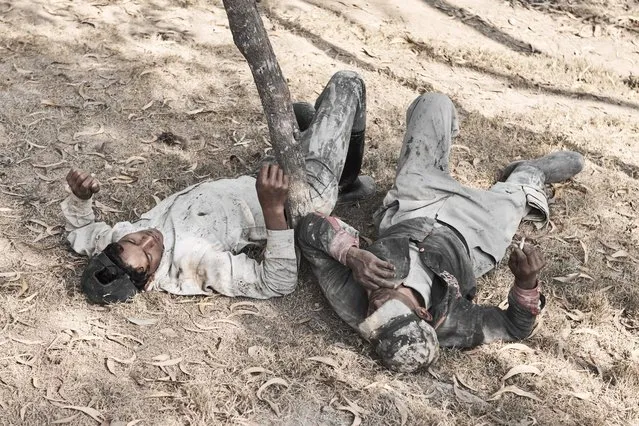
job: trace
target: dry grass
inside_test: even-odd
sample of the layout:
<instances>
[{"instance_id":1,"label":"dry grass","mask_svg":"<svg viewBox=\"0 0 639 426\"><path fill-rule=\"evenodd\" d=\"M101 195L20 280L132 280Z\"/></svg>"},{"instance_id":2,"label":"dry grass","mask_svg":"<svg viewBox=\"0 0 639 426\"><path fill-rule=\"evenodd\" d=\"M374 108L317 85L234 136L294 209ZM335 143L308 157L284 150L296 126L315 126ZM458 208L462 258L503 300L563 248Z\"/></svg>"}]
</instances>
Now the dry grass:
<instances>
[{"instance_id":1,"label":"dry grass","mask_svg":"<svg viewBox=\"0 0 639 426\"><path fill-rule=\"evenodd\" d=\"M480 187L491 185L495 171L510 160L578 146L589 158L586 170L572 182L553 187L553 226L540 231L524 225L519 232L542 246L550 263L544 275L548 303L533 337L518 348L495 343L472 351L445 351L430 374L397 375L380 368L369 347L331 313L306 268L297 291L287 298L260 302L222 298L179 298L164 294L145 294L131 304L102 308L86 304L76 285L84 260L70 253L63 238L58 203L65 195L61 181L71 164L94 171L104 184L99 215L105 221L131 220L169 193L203 179L244 174L265 154L267 132L249 72L231 41L220 2L189 1L111 2L99 4L23 0L0 3L0 72L0 309L0 424L44 425L62 419L69 424L99 424L89 416L93 414L112 426L141 419L141 424L349 424L359 417L364 424L568 424L639 424L639 321L637 183L638 156L591 134L618 133L623 144L633 141L621 131L638 125L604 102L588 123L578 114L564 117L563 127L536 127L527 111L507 103L510 112L495 107L503 98L474 103L464 98L464 90L484 92L462 73L455 76L460 91L451 92L463 114L462 131L453 155L453 174L465 184ZM443 73L430 80L414 70L429 72L442 62L486 74L482 86L499 72L503 81L538 81L553 89L573 88L582 73L584 92L636 102L636 98L613 72L569 59L511 53L505 55L427 40L428 47L408 43L395 21L377 33L326 10L295 18L288 7L271 1L267 25L295 98L313 100L332 73L341 68L357 69L367 82L370 101L366 169L381 186L377 198L357 206L342 206L337 210L371 239L375 237L369 218L393 180L395 159L401 142L404 109L420 89L446 90ZM478 302L498 304L505 298L512 279L503 266L480 281ZM538 399L507 393L489 400L504 385L514 385ZM178 136L182 142L172 146L154 138L165 131ZM585 99L562 98L567 108L582 111ZM531 97L527 87L515 86L511 99ZM501 380L514 366L527 365L529 371ZM423 68L417 68L427 47L433 50ZM82 412L68 406L92 408Z\"/></svg>"}]
</instances>

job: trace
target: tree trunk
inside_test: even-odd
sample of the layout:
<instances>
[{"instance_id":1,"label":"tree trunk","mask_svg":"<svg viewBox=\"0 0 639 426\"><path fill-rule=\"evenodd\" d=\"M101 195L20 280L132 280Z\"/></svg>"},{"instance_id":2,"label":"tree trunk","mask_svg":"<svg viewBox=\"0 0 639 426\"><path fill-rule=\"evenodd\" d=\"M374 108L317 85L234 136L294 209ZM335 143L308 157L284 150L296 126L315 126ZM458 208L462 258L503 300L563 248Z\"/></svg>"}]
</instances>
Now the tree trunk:
<instances>
[{"instance_id":1,"label":"tree trunk","mask_svg":"<svg viewBox=\"0 0 639 426\"><path fill-rule=\"evenodd\" d=\"M278 162L290 179L290 187L288 201L288 214L289 222L292 226L304 215L312 211L309 187L306 181L305 160L298 141L299 131L294 114L289 90L283 76L257 8L256 0L223 0L234 42L248 63L257 88L268 124L271 142Z\"/></svg>"}]
</instances>

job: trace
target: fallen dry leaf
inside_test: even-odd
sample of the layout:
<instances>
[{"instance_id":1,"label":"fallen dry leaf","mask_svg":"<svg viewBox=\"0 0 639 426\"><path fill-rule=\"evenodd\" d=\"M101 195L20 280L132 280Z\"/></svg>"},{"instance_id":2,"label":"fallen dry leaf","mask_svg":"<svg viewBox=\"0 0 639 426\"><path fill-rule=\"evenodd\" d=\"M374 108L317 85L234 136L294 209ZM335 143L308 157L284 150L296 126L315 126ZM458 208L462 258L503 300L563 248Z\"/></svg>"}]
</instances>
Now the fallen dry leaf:
<instances>
[{"instance_id":1,"label":"fallen dry leaf","mask_svg":"<svg viewBox=\"0 0 639 426\"><path fill-rule=\"evenodd\" d=\"M252 308L256 310L257 311L259 311L257 304L256 304L252 302L247 302L243 301L245 302L240 302L234 303L230 305L229 310L232 312L239 308Z\"/></svg>"},{"instance_id":2,"label":"fallen dry leaf","mask_svg":"<svg viewBox=\"0 0 639 426\"><path fill-rule=\"evenodd\" d=\"M166 354L161 354L152 358L152 360L157 361L165 361L170 359L170 355Z\"/></svg>"},{"instance_id":3,"label":"fallen dry leaf","mask_svg":"<svg viewBox=\"0 0 639 426\"><path fill-rule=\"evenodd\" d=\"M507 393L511 393L537 401L541 401L537 396L529 392L523 390L513 385L503 387L488 398L489 401L496 400L500 399L503 394Z\"/></svg>"},{"instance_id":4,"label":"fallen dry leaf","mask_svg":"<svg viewBox=\"0 0 639 426\"><path fill-rule=\"evenodd\" d=\"M136 318L128 317L127 320L132 323L139 326L144 326L153 325L157 323L159 321L156 319L148 319Z\"/></svg>"},{"instance_id":5,"label":"fallen dry leaf","mask_svg":"<svg viewBox=\"0 0 639 426\"><path fill-rule=\"evenodd\" d=\"M97 410L93 408L84 406L80 406L66 405L51 401L50 402L54 405L64 409L67 409L79 411L87 415L93 419L98 422L102 422L103 420L101 413Z\"/></svg>"},{"instance_id":6,"label":"fallen dry leaf","mask_svg":"<svg viewBox=\"0 0 639 426\"><path fill-rule=\"evenodd\" d=\"M104 212L121 213L124 211L120 210L111 207L99 201L95 200L94 203L95 207Z\"/></svg>"},{"instance_id":7,"label":"fallen dry leaf","mask_svg":"<svg viewBox=\"0 0 639 426\"><path fill-rule=\"evenodd\" d=\"M186 112L186 115L195 115L200 113L205 112L204 108L198 108Z\"/></svg>"},{"instance_id":8,"label":"fallen dry leaf","mask_svg":"<svg viewBox=\"0 0 639 426\"><path fill-rule=\"evenodd\" d=\"M236 310L227 316L226 319L228 319L236 316L247 315L260 316L264 316L258 312L250 310Z\"/></svg>"},{"instance_id":9,"label":"fallen dry leaf","mask_svg":"<svg viewBox=\"0 0 639 426\"><path fill-rule=\"evenodd\" d=\"M522 364L514 367L509 370L502 378L502 382L503 382L512 377L519 374L533 374L538 375L542 372L537 368L533 366L527 365Z\"/></svg>"},{"instance_id":10,"label":"fallen dry leaf","mask_svg":"<svg viewBox=\"0 0 639 426\"><path fill-rule=\"evenodd\" d=\"M574 281L579 278L579 273L572 273L565 276L555 277L551 279L564 283L569 283Z\"/></svg>"},{"instance_id":11,"label":"fallen dry leaf","mask_svg":"<svg viewBox=\"0 0 639 426\"><path fill-rule=\"evenodd\" d=\"M524 344L520 343L511 343L513 344L508 344L501 348L500 351L509 350L514 350L531 354L535 354L535 350Z\"/></svg>"},{"instance_id":12,"label":"fallen dry leaf","mask_svg":"<svg viewBox=\"0 0 639 426\"><path fill-rule=\"evenodd\" d=\"M404 426L407 422L409 413L409 411L405 403L397 398L394 398L394 403L400 415L400 426Z\"/></svg>"},{"instance_id":13,"label":"fallen dry leaf","mask_svg":"<svg viewBox=\"0 0 639 426\"><path fill-rule=\"evenodd\" d=\"M89 130L75 133L71 139L76 140L81 137L86 136L95 136L104 133L104 128L102 124L100 124L98 129L96 130Z\"/></svg>"},{"instance_id":14,"label":"fallen dry leaf","mask_svg":"<svg viewBox=\"0 0 639 426\"><path fill-rule=\"evenodd\" d=\"M214 323L225 323L233 325L239 328L242 328L240 324L231 320L225 319L217 319L212 321ZM198 329L206 331L215 330L219 329L221 327L215 326L204 326L200 324L194 322L194 324Z\"/></svg>"},{"instance_id":15,"label":"fallen dry leaf","mask_svg":"<svg viewBox=\"0 0 639 426\"><path fill-rule=\"evenodd\" d=\"M116 375L117 375L115 369L115 361L111 358L107 358L106 361L106 365L107 369L111 374Z\"/></svg>"},{"instance_id":16,"label":"fallen dry leaf","mask_svg":"<svg viewBox=\"0 0 639 426\"><path fill-rule=\"evenodd\" d=\"M112 360L121 364L131 364L137 359L137 355L134 353L130 359L128 359L124 360L116 357L110 357Z\"/></svg>"},{"instance_id":17,"label":"fallen dry leaf","mask_svg":"<svg viewBox=\"0 0 639 426\"><path fill-rule=\"evenodd\" d=\"M269 374L275 374L270 370L266 369L262 367L249 367L242 371L242 374L247 375L264 373Z\"/></svg>"},{"instance_id":18,"label":"fallen dry leaf","mask_svg":"<svg viewBox=\"0 0 639 426\"><path fill-rule=\"evenodd\" d=\"M617 251L610 256L613 258L619 258L628 257L629 255L627 251L625 250L619 250Z\"/></svg>"},{"instance_id":19,"label":"fallen dry leaf","mask_svg":"<svg viewBox=\"0 0 639 426\"><path fill-rule=\"evenodd\" d=\"M147 362L147 365L148 364L161 367L170 366L178 364L183 361L183 358L179 358L171 359L160 361L151 362Z\"/></svg>"},{"instance_id":20,"label":"fallen dry leaf","mask_svg":"<svg viewBox=\"0 0 639 426\"><path fill-rule=\"evenodd\" d=\"M283 386L287 388L290 386L284 379L275 377L271 379L266 382L257 390L256 395L260 400L264 400L262 394L267 388L271 386L278 385Z\"/></svg>"},{"instance_id":21,"label":"fallen dry leaf","mask_svg":"<svg viewBox=\"0 0 639 426\"><path fill-rule=\"evenodd\" d=\"M122 345L126 347L128 346L118 339L119 336L119 338L132 340L137 343L144 346L144 342L140 339L135 337L136 336L122 334L118 333L106 333L106 338Z\"/></svg>"},{"instance_id":22,"label":"fallen dry leaf","mask_svg":"<svg viewBox=\"0 0 639 426\"><path fill-rule=\"evenodd\" d=\"M177 395L162 391L157 391L159 392L153 392L144 396L144 398L175 398L179 396Z\"/></svg>"},{"instance_id":23,"label":"fallen dry leaf","mask_svg":"<svg viewBox=\"0 0 639 426\"><path fill-rule=\"evenodd\" d=\"M24 421L24 419L26 415L26 411L29 405L30 404L27 404L20 408L19 415L21 420Z\"/></svg>"},{"instance_id":24,"label":"fallen dry leaf","mask_svg":"<svg viewBox=\"0 0 639 426\"><path fill-rule=\"evenodd\" d=\"M11 336L8 336L10 340L23 344L28 345L39 345L43 344L43 341L37 340L31 340L19 338L9 335Z\"/></svg>"},{"instance_id":25,"label":"fallen dry leaf","mask_svg":"<svg viewBox=\"0 0 639 426\"><path fill-rule=\"evenodd\" d=\"M462 380L461 376L457 375L454 375L454 377L459 383L460 384L470 390L475 391L473 392L478 392L478 390L469 385L464 381Z\"/></svg>"},{"instance_id":26,"label":"fallen dry leaf","mask_svg":"<svg viewBox=\"0 0 639 426\"><path fill-rule=\"evenodd\" d=\"M460 389L457 378L453 374L453 391L458 401L463 403L470 404L474 403L476 396L469 393Z\"/></svg>"},{"instance_id":27,"label":"fallen dry leaf","mask_svg":"<svg viewBox=\"0 0 639 426\"><path fill-rule=\"evenodd\" d=\"M194 377L194 375L186 370L184 363L180 363L178 367L179 367L180 371L186 375L192 377Z\"/></svg>"}]
</instances>

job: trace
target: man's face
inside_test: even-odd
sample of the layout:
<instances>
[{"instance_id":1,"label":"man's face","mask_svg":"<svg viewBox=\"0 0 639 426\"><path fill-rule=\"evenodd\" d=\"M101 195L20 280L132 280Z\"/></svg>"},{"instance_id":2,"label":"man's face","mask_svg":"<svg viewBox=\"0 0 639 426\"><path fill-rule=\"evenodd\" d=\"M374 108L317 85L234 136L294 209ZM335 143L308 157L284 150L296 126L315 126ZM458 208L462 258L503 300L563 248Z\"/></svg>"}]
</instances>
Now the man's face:
<instances>
[{"instance_id":1,"label":"man's face","mask_svg":"<svg viewBox=\"0 0 639 426\"><path fill-rule=\"evenodd\" d=\"M151 277L158 268L161 260L164 249L162 233L156 229L148 229L128 234L121 238L118 242L123 249L120 257L123 262L138 271L146 274Z\"/></svg>"}]
</instances>

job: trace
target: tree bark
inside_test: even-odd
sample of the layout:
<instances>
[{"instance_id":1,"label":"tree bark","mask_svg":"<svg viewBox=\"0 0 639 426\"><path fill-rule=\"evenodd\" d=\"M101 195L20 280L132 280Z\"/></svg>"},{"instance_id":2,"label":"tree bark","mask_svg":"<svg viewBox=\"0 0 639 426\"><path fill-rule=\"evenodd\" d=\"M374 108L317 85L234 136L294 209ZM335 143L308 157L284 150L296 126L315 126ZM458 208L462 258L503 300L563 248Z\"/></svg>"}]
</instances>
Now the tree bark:
<instances>
[{"instance_id":1,"label":"tree bark","mask_svg":"<svg viewBox=\"0 0 639 426\"><path fill-rule=\"evenodd\" d=\"M256 0L223 0L234 42L248 63L256 85L267 120L271 142L278 162L289 177L290 185L288 201L288 216L289 224L294 225L299 218L312 211L312 207L309 187L306 181L305 160L298 141L299 131L293 110L289 90L283 76L257 8Z\"/></svg>"}]
</instances>

